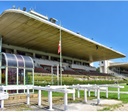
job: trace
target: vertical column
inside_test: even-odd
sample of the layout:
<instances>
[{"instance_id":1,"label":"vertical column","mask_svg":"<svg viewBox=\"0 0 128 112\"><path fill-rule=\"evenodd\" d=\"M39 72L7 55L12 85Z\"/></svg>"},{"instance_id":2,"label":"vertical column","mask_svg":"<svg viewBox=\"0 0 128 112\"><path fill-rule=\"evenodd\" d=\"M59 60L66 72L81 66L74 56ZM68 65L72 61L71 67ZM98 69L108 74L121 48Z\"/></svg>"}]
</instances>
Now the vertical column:
<instances>
[{"instance_id":1,"label":"vertical column","mask_svg":"<svg viewBox=\"0 0 128 112\"><path fill-rule=\"evenodd\" d=\"M17 50L15 48L14 50L14 54L17 54Z\"/></svg>"},{"instance_id":2,"label":"vertical column","mask_svg":"<svg viewBox=\"0 0 128 112\"><path fill-rule=\"evenodd\" d=\"M33 58L35 58L35 53L33 53Z\"/></svg>"},{"instance_id":3,"label":"vertical column","mask_svg":"<svg viewBox=\"0 0 128 112\"><path fill-rule=\"evenodd\" d=\"M1 68L2 62L1 64L2 60L2 55L0 55L0 85L2 83L2 79ZM2 51L2 36L0 34L0 54Z\"/></svg>"},{"instance_id":4,"label":"vertical column","mask_svg":"<svg viewBox=\"0 0 128 112\"><path fill-rule=\"evenodd\" d=\"M78 94L78 98L80 98L80 91L78 87L77 92Z\"/></svg>"},{"instance_id":5,"label":"vertical column","mask_svg":"<svg viewBox=\"0 0 128 112\"><path fill-rule=\"evenodd\" d=\"M30 105L30 92L28 87L27 90L27 105Z\"/></svg>"},{"instance_id":6,"label":"vertical column","mask_svg":"<svg viewBox=\"0 0 128 112\"><path fill-rule=\"evenodd\" d=\"M88 90L84 89L84 102L87 103L87 91Z\"/></svg>"},{"instance_id":7,"label":"vertical column","mask_svg":"<svg viewBox=\"0 0 128 112\"><path fill-rule=\"evenodd\" d=\"M49 111L53 110L52 107L52 91L50 89L48 92L48 96L49 108L48 110L51 110Z\"/></svg>"},{"instance_id":8,"label":"vertical column","mask_svg":"<svg viewBox=\"0 0 128 112\"><path fill-rule=\"evenodd\" d=\"M48 56L48 60L51 60L51 56Z\"/></svg>"},{"instance_id":9,"label":"vertical column","mask_svg":"<svg viewBox=\"0 0 128 112\"><path fill-rule=\"evenodd\" d=\"M90 98L90 89L88 89L88 95Z\"/></svg>"},{"instance_id":10,"label":"vertical column","mask_svg":"<svg viewBox=\"0 0 128 112\"><path fill-rule=\"evenodd\" d=\"M8 67L6 67L5 76L5 85L8 85Z\"/></svg>"},{"instance_id":11,"label":"vertical column","mask_svg":"<svg viewBox=\"0 0 128 112\"><path fill-rule=\"evenodd\" d=\"M118 99L120 99L120 88L118 84Z\"/></svg>"},{"instance_id":12,"label":"vertical column","mask_svg":"<svg viewBox=\"0 0 128 112\"><path fill-rule=\"evenodd\" d=\"M51 72L52 80L51 81L53 86L53 66L51 66Z\"/></svg>"},{"instance_id":13,"label":"vertical column","mask_svg":"<svg viewBox=\"0 0 128 112\"><path fill-rule=\"evenodd\" d=\"M18 67L16 68L17 70L17 75L16 79L17 78L16 80L17 86L19 81L18 78L19 80L18 76L19 76L18 73L19 75ZM19 92L17 88L17 94Z\"/></svg>"},{"instance_id":14,"label":"vertical column","mask_svg":"<svg viewBox=\"0 0 128 112\"><path fill-rule=\"evenodd\" d=\"M38 106L41 106L41 90L38 90Z\"/></svg>"},{"instance_id":15,"label":"vertical column","mask_svg":"<svg viewBox=\"0 0 128 112\"><path fill-rule=\"evenodd\" d=\"M64 95L64 110L67 110L69 108L67 107L68 103L67 92L65 92ZM66 88L65 87L65 89L66 89Z\"/></svg>"},{"instance_id":16,"label":"vertical column","mask_svg":"<svg viewBox=\"0 0 128 112\"><path fill-rule=\"evenodd\" d=\"M72 64L74 64L74 59L72 59Z\"/></svg>"},{"instance_id":17,"label":"vertical column","mask_svg":"<svg viewBox=\"0 0 128 112\"><path fill-rule=\"evenodd\" d=\"M32 75L33 79L32 77L33 83L32 85L34 85L34 68L32 71ZM33 92L34 94L34 90L33 88Z\"/></svg>"},{"instance_id":18,"label":"vertical column","mask_svg":"<svg viewBox=\"0 0 128 112\"><path fill-rule=\"evenodd\" d=\"M4 100L1 100L1 107L3 110L4 106Z\"/></svg>"},{"instance_id":19,"label":"vertical column","mask_svg":"<svg viewBox=\"0 0 128 112\"><path fill-rule=\"evenodd\" d=\"M97 90L95 88L95 98L97 95ZM96 83L95 86L96 88Z\"/></svg>"},{"instance_id":20,"label":"vertical column","mask_svg":"<svg viewBox=\"0 0 128 112\"><path fill-rule=\"evenodd\" d=\"M106 87L106 98L108 98L108 87Z\"/></svg>"},{"instance_id":21,"label":"vertical column","mask_svg":"<svg viewBox=\"0 0 128 112\"><path fill-rule=\"evenodd\" d=\"M80 95L79 84L77 84L77 95L79 99L80 97Z\"/></svg>"},{"instance_id":22,"label":"vertical column","mask_svg":"<svg viewBox=\"0 0 128 112\"><path fill-rule=\"evenodd\" d=\"M75 100L75 88L74 88L73 89L74 93L73 94L73 100ZM74 84L73 86L74 87Z\"/></svg>"},{"instance_id":23,"label":"vertical column","mask_svg":"<svg viewBox=\"0 0 128 112\"><path fill-rule=\"evenodd\" d=\"M90 98L90 89L88 87L88 95ZM87 85L90 86L90 84Z\"/></svg>"},{"instance_id":24,"label":"vertical column","mask_svg":"<svg viewBox=\"0 0 128 112\"><path fill-rule=\"evenodd\" d=\"M98 86L97 91L97 104L101 103L100 102L100 88Z\"/></svg>"},{"instance_id":25,"label":"vertical column","mask_svg":"<svg viewBox=\"0 0 128 112\"><path fill-rule=\"evenodd\" d=\"M24 85L26 85L26 81L25 74L25 67L24 69ZM25 90L24 88L24 92L25 94Z\"/></svg>"}]
</instances>

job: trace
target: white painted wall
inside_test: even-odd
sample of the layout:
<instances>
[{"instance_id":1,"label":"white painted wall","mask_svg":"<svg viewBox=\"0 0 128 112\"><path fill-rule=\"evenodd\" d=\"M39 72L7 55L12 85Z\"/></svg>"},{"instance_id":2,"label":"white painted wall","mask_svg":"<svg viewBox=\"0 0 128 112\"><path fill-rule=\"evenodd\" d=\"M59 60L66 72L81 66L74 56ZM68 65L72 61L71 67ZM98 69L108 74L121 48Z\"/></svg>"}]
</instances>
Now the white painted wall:
<instances>
[{"instance_id":1,"label":"white painted wall","mask_svg":"<svg viewBox=\"0 0 128 112\"><path fill-rule=\"evenodd\" d=\"M100 67L100 72L103 73L108 73L108 66L110 65L110 61L108 60L107 60L100 61L100 65L99 63Z\"/></svg>"}]
</instances>

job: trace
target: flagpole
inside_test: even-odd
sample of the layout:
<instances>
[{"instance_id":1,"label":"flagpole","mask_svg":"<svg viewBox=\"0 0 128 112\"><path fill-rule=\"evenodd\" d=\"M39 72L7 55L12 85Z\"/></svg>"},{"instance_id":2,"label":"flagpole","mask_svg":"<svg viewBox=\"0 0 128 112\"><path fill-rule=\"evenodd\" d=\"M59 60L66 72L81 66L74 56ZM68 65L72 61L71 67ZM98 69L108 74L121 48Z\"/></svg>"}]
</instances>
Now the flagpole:
<instances>
[{"instance_id":1,"label":"flagpole","mask_svg":"<svg viewBox=\"0 0 128 112\"><path fill-rule=\"evenodd\" d=\"M61 32L61 20L60 22L60 82L61 80L60 84L62 85L62 45Z\"/></svg>"}]
</instances>

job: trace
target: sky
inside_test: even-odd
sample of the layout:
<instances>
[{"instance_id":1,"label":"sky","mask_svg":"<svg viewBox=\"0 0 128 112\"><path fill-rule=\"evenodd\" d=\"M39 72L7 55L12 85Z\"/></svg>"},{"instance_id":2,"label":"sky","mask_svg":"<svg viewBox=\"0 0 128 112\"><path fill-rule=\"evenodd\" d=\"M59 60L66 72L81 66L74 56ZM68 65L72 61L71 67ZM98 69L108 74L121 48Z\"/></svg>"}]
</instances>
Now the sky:
<instances>
[{"instance_id":1,"label":"sky","mask_svg":"<svg viewBox=\"0 0 128 112\"><path fill-rule=\"evenodd\" d=\"M82 35L97 42L120 52L126 55L126 57L113 60L113 61L118 62L128 62L128 50L127 52L128 46L128 1L0 1L0 12L1 14L4 10L12 8L14 6L17 8L23 9L23 7L26 7L28 12L31 8L37 12L46 16L55 18L58 20L57 24L61 23L62 26L70 30L75 32L79 32ZM98 62L93 65L98 66Z\"/></svg>"}]
</instances>

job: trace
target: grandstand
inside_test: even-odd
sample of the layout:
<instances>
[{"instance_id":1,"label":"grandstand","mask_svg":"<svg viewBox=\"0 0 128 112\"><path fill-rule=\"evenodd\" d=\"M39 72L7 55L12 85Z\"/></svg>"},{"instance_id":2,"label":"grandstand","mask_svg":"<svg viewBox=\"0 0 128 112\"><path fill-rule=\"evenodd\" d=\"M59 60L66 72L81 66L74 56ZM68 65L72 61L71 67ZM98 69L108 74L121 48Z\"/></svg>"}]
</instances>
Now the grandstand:
<instances>
[{"instance_id":1,"label":"grandstand","mask_svg":"<svg viewBox=\"0 0 128 112\"><path fill-rule=\"evenodd\" d=\"M8 9L3 12L0 16L0 51L6 53L14 54L18 54L24 56L29 56L33 59L35 72L48 74L52 72L51 69L54 68L53 72L56 74L57 72L57 66L59 66L59 62L60 58L58 52L57 53L60 33L60 28L61 30L62 44L62 61L63 69L62 73L65 74L75 74L79 75L83 74L85 75L89 74L94 75L98 75L98 74L95 67L91 66L91 63L94 62L104 60L119 58L125 57L125 55L117 51L103 45L87 38L86 37L76 33L58 25L54 19L55 18L49 18L43 15L31 10L32 11L26 11L18 9ZM99 74L102 75L104 74Z\"/></svg>"},{"instance_id":2,"label":"grandstand","mask_svg":"<svg viewBox=\"0 0 128 112\"><path fill-rule=\"evenodd\" d=\"M101 61L100 64L100 71L101 73L105 73L110 74L117 77L124 77L122 78L128 77L128 63L123 63L125 62L121 63L123 62L114 62L107 60L103 60L105 61Z\"/></svg>"}]
</instances>

